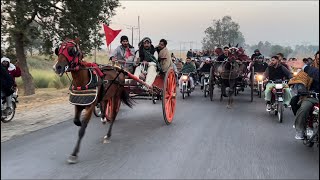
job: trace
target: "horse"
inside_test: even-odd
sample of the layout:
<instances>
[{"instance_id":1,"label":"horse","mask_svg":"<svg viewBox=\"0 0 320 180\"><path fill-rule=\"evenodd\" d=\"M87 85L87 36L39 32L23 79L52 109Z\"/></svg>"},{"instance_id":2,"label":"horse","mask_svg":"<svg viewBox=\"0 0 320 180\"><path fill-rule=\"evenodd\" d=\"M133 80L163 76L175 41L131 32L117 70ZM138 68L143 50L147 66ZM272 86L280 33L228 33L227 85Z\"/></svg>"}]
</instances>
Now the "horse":
<instances>
[{"instance_id":1,"label":"horse","mask_svg":"<svg viewBox=\"0 0 320 180\"><path fill-rule=\"evenodd\" d=\"M80 127L77 142L72 153L67 160L70 165L78 162L78 154L80 147L81 141L85 133L86 128L90 120L93 111L97 103L99 102L101 106L101 119L110 121L110 125L106 134L103 138L103 143L107 143L110 142L112 127L118 112L117 105L119 105L121 101L132 109L133 103L129 95L125 90L123 85L124 83L124 71L118 67L106 66L99 68L97 64L83 61L83 54L79 47L79 40L78 38L74 40L67 39L61 43L60 47L55 48L55 52L58 57L56 62L53 67L54 72L61 77L65 73L70 72L72 77L72 82L70 88L70 96L69 100L71 104L75 105L75 115L73 121L75 125ZM106 107L108 101L111 101L111 111L107 118L105 117ZM80 121L81 112L85 109L86 110L82 121Z\"/></svg>"},{"instance_id":2,"label":"horse","mask_svg":"<svg viewBox=\"0 0 320 180\"><path fill-rule=\"evenodd\" d=\"M228 101L227 108L232 108L233 102L233 98L232 96L235 92L236 84L237 80L241 74L242 73L243 73L246 68L245 64L239 63L241 59L238 57L244 57L242 56L244 52L241 47L240 51L237 43L237 45L233 47L229 44L229 48L228 61L223 62L221 65L221 77L222 81L221 86L221 100L224 93L225 93L226 87L229 87L228 96Z\"/></svg>"}]
</instances>

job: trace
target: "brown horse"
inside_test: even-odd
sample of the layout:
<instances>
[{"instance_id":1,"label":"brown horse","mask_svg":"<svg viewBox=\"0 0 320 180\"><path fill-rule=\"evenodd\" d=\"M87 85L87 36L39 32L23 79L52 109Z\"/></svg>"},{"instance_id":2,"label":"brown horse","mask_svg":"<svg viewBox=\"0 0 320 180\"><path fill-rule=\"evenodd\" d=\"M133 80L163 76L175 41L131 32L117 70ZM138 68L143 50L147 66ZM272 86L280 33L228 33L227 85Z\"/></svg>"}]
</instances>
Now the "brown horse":
<instances>
[{"instance_id":1,"label":"brown horse","mask_svg":"<svg viewBox=\"0 0 320 180\"><path fill-rule=\"evenodd\" d=\"M86 128L90 120L93 111L98 101L101 105L101 118L105 119L106 109L107 103L112 111L108 112L107 120L111 122L107 133L104 137L104 143L108 143L111 136L112 127L118 111L119 109L119 105L121 101L130 107L132 107L132 100L125 90L123 85L124 81L124 74L125 72L118 68L110 66L106 66L101 68L98 68L97 64L82 61L83 55L79 47L79 39L74 40L67 40L62 43L59 48L56 48L55 52L58 57L57 61L53 67L55 73L61 76L66 72L71 72L72 78L72 83L70 87L70 103L75 105L75 111L74 124L80 127L78 139L74 150L68 159L69 164L78 163L78 154L80 147L81 140L85 133ZM85 109L86 110L82 121L80 121L81 112Z\"/></svg>"},{"instance_id":2,"label":"brown horse","mask_svg":"<svg viewBox=\"0 0 320 180\"><path fill-rule=\"evenodd\" d=\"M237 45L233 48L229 43L229 48L228 61L225 61L221 66L221 71L222 69L221 76L222 79L221 92L225 92L225 87L229 87L228 96L228 101L227 108L231 108L233 104L233 94L234 96L237 80L241 74L243 74L246 68L245 69L246 66L242 63L238 63L242 61L243 60L239 57L243 54L242 49L239 50ZM221 93L221 101L222 99L222 95Z\"/></svg>"}]
</instances>

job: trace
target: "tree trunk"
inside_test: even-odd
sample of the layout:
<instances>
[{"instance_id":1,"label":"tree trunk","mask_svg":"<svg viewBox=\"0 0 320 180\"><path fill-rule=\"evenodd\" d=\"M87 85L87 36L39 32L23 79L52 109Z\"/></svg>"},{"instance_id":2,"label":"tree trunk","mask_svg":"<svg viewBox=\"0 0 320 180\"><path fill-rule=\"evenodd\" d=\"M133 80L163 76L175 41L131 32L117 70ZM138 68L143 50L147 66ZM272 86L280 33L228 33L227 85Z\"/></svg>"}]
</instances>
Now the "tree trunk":
<instances>
[{"instance_id":1,"label":"tree trunk","mask_svg":"<svg viewBox=\"0 0 320 180\"><path fill-rule=\"evenodd\" d=\"M23 33L19 32L17 32L14 34L15 38L15 46L17 58L19 62L19 66L21 69L21 73L24 89L24 95L26 96L35 94L35 88L33 80L33 78L29 72L29 70L27 64L25 52L24 47L23 37Z\"/></svg>"}]
</instances>

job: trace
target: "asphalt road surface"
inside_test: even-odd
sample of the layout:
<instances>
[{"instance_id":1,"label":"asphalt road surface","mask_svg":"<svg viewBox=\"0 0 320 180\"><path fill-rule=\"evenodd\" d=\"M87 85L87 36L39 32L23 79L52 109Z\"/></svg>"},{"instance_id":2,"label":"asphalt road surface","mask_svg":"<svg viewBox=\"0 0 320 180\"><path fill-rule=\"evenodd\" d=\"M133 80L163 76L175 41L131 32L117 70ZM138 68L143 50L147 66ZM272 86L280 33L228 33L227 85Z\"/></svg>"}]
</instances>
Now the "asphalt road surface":
<instances>
[{"instance_id":1,"label":"asphalt road surface","mask_svg":"<svg viewBox=\"0 0 320 180\"><path fill-rule=\"evenodd\" d=\"M294 179L319 179L319 147L311 148L304 146L302 142L294 139L295 132L292 128L294 117L289 109L285 109L283 124L278 123L276 116L268 114L265 110L264 101L256 96L251 103L248 89L235 98L233 109L226 109L226 100L219 102L217 95L212 103L208 98L204 98L200 89L197 90L184 100L179 93L175 117L173 123L168 126L163 122L161 102L153 106L152 101L143 101L139 100L133 109L123 106L114 126L111 143L107 144L102 144L102 137L106 134L107 126L103 126L98 118L93 116L83 139L79 155L79 163L71 165L66 163L67 157L71 154L77 139L78 129L71 120L1 143L1 179L13 178L44 179L108 179L129 178L133 179L152 178L172 179L177 178L237 178L256 179L261 178L266 179L279 178ZM62 114L56 118L64 118Z\"/></svg>"}]
</instances>

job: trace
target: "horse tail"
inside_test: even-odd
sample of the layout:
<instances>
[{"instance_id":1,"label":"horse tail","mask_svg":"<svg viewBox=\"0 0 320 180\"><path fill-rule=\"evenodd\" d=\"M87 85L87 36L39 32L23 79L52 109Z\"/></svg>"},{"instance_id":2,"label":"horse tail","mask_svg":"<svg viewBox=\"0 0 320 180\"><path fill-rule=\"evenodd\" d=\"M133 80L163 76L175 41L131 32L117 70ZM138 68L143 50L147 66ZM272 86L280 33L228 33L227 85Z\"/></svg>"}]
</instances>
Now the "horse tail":
<instances>
[{"instance_id":1,"label":"horse tail","mask_svg":"<svg viewBox=\"0 0 320 180\"><path fill-rule=\"evenodd\" d=\"M134 99L133 101L132 97L130 97L128 92L124 89L123 89L120 95L120 98L122 102L131 108L132 108L132 107L134 104Z\"/></svg>"}]
</instances>

